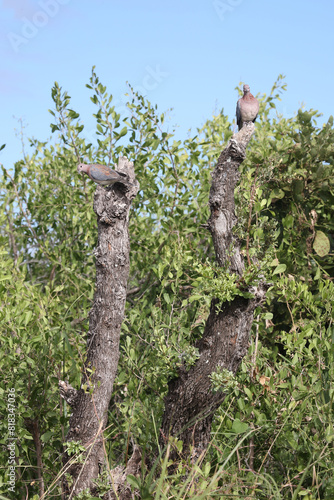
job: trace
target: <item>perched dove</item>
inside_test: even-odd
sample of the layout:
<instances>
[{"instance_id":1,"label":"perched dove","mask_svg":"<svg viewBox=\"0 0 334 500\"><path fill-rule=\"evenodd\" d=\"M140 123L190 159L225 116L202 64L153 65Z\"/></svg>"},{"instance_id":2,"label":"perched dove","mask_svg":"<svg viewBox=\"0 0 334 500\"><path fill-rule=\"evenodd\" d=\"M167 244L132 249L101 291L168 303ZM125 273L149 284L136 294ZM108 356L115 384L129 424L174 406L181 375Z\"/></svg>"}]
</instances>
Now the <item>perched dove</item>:
<instances>
[{"instance_id":1,"label":"perched dove","mask_svg":"<svg viewBox=\"0 0 334 500\"><path fill-rule=\"evenodd\" d=\"M113 170L109 167L104 165L94 164L86 164L80 163L77 168L78 173L84 173L88 175L94 182L103 186L108 185L112 185L116 183L121 183L129 187L134 186L128 180L127 174Z\"/></svg>"},{"instance_id":2,"label":"perched dove","mask_svg":"<svg viewBox=\"0 0 334 500\"><path fill-rule=\"evenodd\" d=\"M238 100L236 109L236 113L238 129L239 131L243 127L244 123L249 122L255 122L259 109L259 105L258 101L250 92L250 88L247 84L243 86L243 93L244 91L243 97Z\"/></svg>"}]
</instances>

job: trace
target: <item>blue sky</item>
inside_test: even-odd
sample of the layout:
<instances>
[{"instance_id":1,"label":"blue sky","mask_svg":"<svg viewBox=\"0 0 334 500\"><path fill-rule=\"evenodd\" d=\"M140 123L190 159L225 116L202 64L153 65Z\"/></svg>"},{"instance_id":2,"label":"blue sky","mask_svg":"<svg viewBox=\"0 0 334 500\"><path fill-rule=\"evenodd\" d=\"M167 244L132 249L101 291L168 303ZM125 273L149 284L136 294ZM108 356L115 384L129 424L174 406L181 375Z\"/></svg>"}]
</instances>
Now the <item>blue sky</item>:
<instances>
[{"instance_id":1,"label":"blue sky","mask_svg":"<svg viewBox=\"0 0 334 500\"><path fill-rule=\"evenodd\" d=\"M280 72L285 75L288 89L282 96L279 111L290 117L301 105L321 111L325 121L333 112L332 102L329 98L333 79L334 3L330 0L301 0L276 2L268 0L171 0L167 1L140 0L0 0L0 59L0 93L1 105L0 144L7 143L6 148L0 152L0 161L8 168L21 157L21 143L15 133L21 119L25 125L24 134L43 141L49 137L52 118L48 111L53 105L51 98L51 88L55 80L72 96L72 108L80 113L88 135L92 133L94 122L91 116L95 109L89 98L90 92L85 86L89 79L93 64L101 81L113 95L119 109L123 107L127 81L140 90L163 112L170 108L170 128L176 125L178 138L187 138L189 128L194 132L216 111L223 108L230 118L234 117L237 94L235 88L240 81L250 84L252 93L268 93Z\"/></svg>"}]
</instances>

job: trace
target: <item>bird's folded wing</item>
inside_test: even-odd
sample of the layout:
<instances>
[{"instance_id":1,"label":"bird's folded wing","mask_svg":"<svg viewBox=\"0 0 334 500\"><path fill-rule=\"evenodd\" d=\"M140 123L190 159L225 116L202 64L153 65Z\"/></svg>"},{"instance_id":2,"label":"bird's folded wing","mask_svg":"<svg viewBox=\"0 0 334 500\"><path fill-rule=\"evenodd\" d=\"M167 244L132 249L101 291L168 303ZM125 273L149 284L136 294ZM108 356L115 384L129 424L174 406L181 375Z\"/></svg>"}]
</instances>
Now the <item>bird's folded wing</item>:
<instances>
[{"instance_id":1,"label":"bird's folded wing","mask_svg":"<svg viewBox=\"0 0 334 500\"><path fill-rule=\"evenodd\" d=\"M108 167L103 165L96 165L92 164L90 168L90 172L91 178L97 181L114 180L118 179L118 175Z\"/></svg>"}]
</instances>

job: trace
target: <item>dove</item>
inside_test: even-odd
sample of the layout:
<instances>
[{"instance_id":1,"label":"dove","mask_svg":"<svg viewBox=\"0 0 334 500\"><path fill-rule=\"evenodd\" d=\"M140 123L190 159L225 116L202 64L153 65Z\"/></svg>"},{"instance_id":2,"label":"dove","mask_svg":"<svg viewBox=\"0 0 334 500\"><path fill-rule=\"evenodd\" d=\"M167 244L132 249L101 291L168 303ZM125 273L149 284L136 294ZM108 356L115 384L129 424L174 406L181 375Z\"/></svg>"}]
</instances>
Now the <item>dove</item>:
<instances>
[{"instance_id":1,"label":"dove","mask_svg":"<svg viewBox=\"0 0 334 500\"><path fill-rule=\"evenodd\" d=\"M92 180L96 183L103 186L107 186L112 185L116 183L121 183L129 187L134 186L128 180L128 176L124 173L113 170L109 167L104 165L96 164L89 164L79 163L77 169L78 173L85 173Z\"/></svg>"},{"instance_id":2,"label":"dove","mask_svg":"<svg viewBox=\"0 0 334 500\"><path fill-rule=\"evenodd\" d=\"M258 114L259 108L259 103L257 99L250 93L250 87L246 83L243 87L243 91L244 93L242 98L237 101L236 113L238 129L239 131L243 127L244 123L248 122L252 122L254 123Z\"/></svg>"}]
</instances>

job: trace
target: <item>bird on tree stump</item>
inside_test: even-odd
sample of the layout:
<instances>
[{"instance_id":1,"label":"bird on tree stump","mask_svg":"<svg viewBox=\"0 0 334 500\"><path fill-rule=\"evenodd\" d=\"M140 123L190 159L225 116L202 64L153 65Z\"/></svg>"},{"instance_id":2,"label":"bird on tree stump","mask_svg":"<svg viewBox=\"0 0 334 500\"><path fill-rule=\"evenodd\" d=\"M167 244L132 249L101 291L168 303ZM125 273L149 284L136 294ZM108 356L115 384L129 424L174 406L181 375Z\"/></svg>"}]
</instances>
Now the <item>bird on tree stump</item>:
<instances>
[{"instance_id":1,"label":"bird on tree stump","mask_svg":"<svg viewBox=\"0 0 334 500\"><path fill-rule=\"evenodd\" d=\"M121 172L114 170L107 166L98 164L86 164L80 163L77 168L78 173L85 173L92 180L96 183L103 186L110 186L116 183L120 183L128 187L132 187L134 185L129 182L127 175Z\"/></svg>"},{"instance_id":2,"label":"bird on tree stump","mask_svg":"<svg viewBox=\"0 0 334 500\"><path fill-rule=\"evenodd\" d=\"M248 122L252 122L254 123L257 117L259 109L259 103L257 99L250 93L250 87L246 83L243 87L243 91L244 93L242 98L237 101L236 114L238 129L240 131L244 124Z\"/></svg>"}]
</instances>

